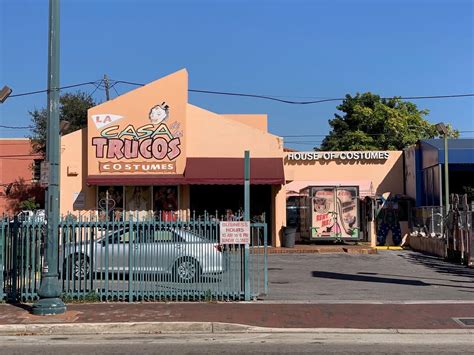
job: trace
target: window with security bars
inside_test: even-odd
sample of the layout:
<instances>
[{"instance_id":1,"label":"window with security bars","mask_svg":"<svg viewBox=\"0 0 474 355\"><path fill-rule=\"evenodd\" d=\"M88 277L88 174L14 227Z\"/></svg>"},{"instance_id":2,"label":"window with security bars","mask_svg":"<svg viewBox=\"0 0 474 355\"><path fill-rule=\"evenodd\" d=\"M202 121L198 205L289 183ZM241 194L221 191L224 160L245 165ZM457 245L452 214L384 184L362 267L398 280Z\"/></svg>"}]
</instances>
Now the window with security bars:
<instances>
[{"instance_id":1,"label":"window with security bars","mask_svg":"<svg viewBox=\"0 0 474 355\"><path fill-rule=\"evenodd\" d=\"M41 159L36 159L34 160L33 169L33 175L32 180L35 181L40 181L41 177L41 164L43 160Z\"/></svg>"}]
</instances>

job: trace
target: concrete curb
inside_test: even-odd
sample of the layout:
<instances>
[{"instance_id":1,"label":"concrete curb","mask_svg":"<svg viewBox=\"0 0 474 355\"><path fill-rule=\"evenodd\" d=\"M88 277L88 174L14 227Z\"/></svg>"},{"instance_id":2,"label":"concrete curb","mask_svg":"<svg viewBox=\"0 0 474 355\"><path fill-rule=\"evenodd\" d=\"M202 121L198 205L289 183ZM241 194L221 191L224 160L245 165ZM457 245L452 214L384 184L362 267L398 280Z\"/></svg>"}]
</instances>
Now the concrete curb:
<instances>
[{"instance_id":1,"label":"concrete curb","mask_svg":"<svg viewBox=\"0 0 474 355\"><path fill-rule=\"evenodd\" d=\"M0 336L24 335L81 335L104 334L187 334L191 333L196 334L203 333L201 334L246 333L297 333L330 334L474 334L474 329L365 329L343 328L280 328L260 327L238 324L214 322L131 322L129 323L73 323L61 324L57 323L51 324L18 324L0 325Z\"/></svg>"}]
</instances>

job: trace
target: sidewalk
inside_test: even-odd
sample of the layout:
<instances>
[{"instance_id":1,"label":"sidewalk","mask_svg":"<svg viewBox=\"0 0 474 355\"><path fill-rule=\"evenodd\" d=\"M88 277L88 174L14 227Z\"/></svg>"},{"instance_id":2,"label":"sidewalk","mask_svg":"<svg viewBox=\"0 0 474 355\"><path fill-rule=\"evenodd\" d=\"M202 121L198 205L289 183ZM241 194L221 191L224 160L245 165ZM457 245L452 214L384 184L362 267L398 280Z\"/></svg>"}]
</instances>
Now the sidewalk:
<instances>
[{"instance_id":1,"label":"sidewalk","mask_svg":"<svg viewBox=\"0 0 474 355\"><path fill-rule=\"evenodd\" d=\"M301 253L305 253L309 254L316 253L337 253L360 254L376 254L377 250L369 245L359 244L360 245L342 244L296 244L294 248L275 247L271 247L267 248L268 254L280 254Z\"/></svg>"},{"instance_id":2,"label":"sidewalk","mask_svg":"<svg viewBox=\"0 0 474 355\"><path fill-rule=\"evenodd\" d=\"M193 331L205 331L207 325L213 327L217 324L243 325L255 327L284 328L291 330L291 328L319 329L334 328L340 329L375 330L454 330L474 331L474 321L471 327L462 325L452 318L474 318L474 303L433 304L290 304L246 303L135 303L131 304L119 303L69 304L66 314L53 316L35 316L29 313L30 305L0 305L0 334L34 333L34 325L42 325L42 332L51 333L55 331L48 331L47 326L56 327L61 324L68 328L77 327L98 329L96 325L100 324L103 330L109 325L123 333L127 330L140 329L140 324L144 325L159 322L168 332L188 330ZM194 326L190 328L183 328L183 321ZM231 331L238 328L220 328ZM162 332L155 327L153 332ZM22 325L17 328L12 325Z\"/></svg>"}]
</instances>

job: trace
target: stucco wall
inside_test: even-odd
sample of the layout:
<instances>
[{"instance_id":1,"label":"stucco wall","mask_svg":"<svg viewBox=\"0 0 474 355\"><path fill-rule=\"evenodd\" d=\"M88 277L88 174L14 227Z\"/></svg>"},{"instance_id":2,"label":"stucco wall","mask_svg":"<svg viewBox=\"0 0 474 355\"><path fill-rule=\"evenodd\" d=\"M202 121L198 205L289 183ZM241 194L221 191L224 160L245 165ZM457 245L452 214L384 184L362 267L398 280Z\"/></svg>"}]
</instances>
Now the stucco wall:
<instances>
[{"instance_id":1,"label":"stucco wall","mask_svg":"<svg viewBox=\"0 0 474 355\"><path fill-rule=\"evenodd\" d=\"M268 132L268 119L266 114L220 114L220 116L229 119L236 121L255 128L259 129L264 132Z\"/></svg>"},{"instance_id":2,"label":"stucco wall","mask_svg":"<svg viewBox=\"0 0 474 355\"><path fill-rule=\"evenodd\" d=\"M90 187L86 186L87 168L87 129L84 128L61 137L60 195L60 208L61 214L71 213L78 216L88 210L94 210L96 207L96 192L95 187ZM82 206L79 202L74 200L79 192L84 202Z\"/></svg>"},{"instance_id":3,"label":"stucco wall","mask_svg":"<svg viewBox=\"0 0 474 355\"><path fill-rule=\"evenodd\" d=\"M42 159L41 155L32 154L32 149L29 138L13 138L11 139L0 139L0 214L5 213L11 213L8 208L9 202L5 195L5 190L8 185L20 178L24 179L26 184L31 184L33 176L32 166L34 162L34 159Z\"/></svg>"},{"instance_id":4,"label":"stucco wall","mask_svg":"<svg viewBox=\"0 0 474 355\"><path fill-rule=\"evenodd\" d=\"M331 160L289 161L286 157L284 163L285 177L287 181L296 181L300 180L309 181L319 181L325 184L332 182L343 185L360 184L366 186L372 185L373 193L379 195L385 192L389 192L403 194L403 162L402 151L390 151L388 159L371 161L367 160L356 161L343 160L339 159Z\"/></svg>"},{"instance_id":5,"label":"stucco wall","mask_svg":"<svg viewBox=\"0 0 474 355\"><path fill-rule=\"evenodd\" d=\"M250 157L282 157L283 153L282 139L280 137L267 133L260 128L255 128L250 125L214 113L190 104L189 103L187 108L188 120L187 124L190 136L187 147L187 157L236 157L243 158L245 150L250 150ZM256 115L257 121L260 115Z\"/></svg>"}]
</instances>

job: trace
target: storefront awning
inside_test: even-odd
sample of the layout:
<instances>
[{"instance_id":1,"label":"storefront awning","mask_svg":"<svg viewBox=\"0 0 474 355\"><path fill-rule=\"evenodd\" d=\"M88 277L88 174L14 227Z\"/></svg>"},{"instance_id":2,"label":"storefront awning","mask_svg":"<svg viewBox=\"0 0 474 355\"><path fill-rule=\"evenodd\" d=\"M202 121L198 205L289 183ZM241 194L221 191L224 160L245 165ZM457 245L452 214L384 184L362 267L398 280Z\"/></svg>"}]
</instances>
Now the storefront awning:
<instances>
[{"instance_id":1,"label":"storefront awning","mask_svg":"<svg viewBox=\"0 0 474 355\"><path fill-rule=\"evenodd\" d=\"M131 186L140 186L163 185L176 185L185 184L183 175L179 174L157 175L128 175L126 176L118 174L119 175L91 175L86 178L87 185L96 185L109 186L113 185L118 186L122 185Z\"/></svg>"},{"instance_id":2,"label":"storefront awning","mask_svg":"<svg viewBox=\"0 0 474 355\"><path fill-rule=\"evenodd\" d=\"M221 185L234 184L244 184L244 158L187 158L185 173L185 179L187 184L217 184ZM285 182L282 158L250 158L250 184L278 185L286 183Z\"/></svg>"},{"instance_id":3,"label":"storefront awning","mask_svg":"<svg viewBox=\"0 0 474 355\"><path fill-rule=\"evenodd\" d=\"M99 185L106 186L113 185L117 186L121 185L136 186L163 185L185 185L189 184L226 185L240 185L244 183L244 158L187 158L185 172L184 176L179 174L155 175L124 175L120 174L114 175L91 175L87 177L86 182L89 185ZM285 183L283 165L283 160L280 158L251 158L250 165L250 184L278 185Z\"/></svg>"}]
</instances>

